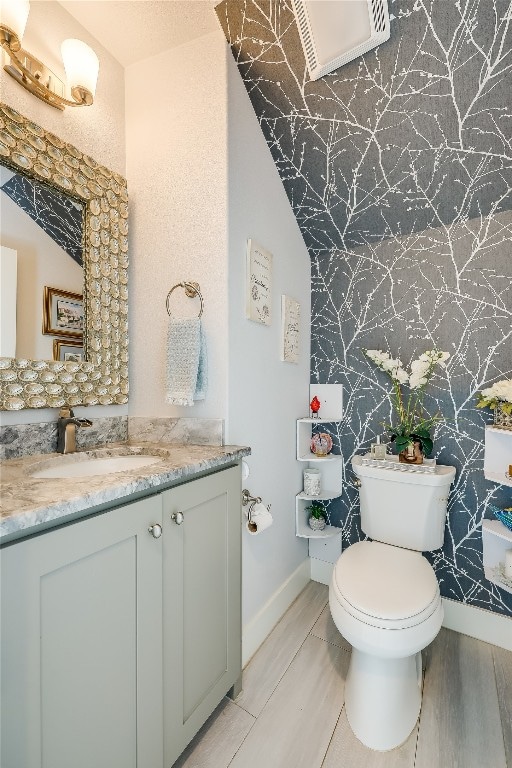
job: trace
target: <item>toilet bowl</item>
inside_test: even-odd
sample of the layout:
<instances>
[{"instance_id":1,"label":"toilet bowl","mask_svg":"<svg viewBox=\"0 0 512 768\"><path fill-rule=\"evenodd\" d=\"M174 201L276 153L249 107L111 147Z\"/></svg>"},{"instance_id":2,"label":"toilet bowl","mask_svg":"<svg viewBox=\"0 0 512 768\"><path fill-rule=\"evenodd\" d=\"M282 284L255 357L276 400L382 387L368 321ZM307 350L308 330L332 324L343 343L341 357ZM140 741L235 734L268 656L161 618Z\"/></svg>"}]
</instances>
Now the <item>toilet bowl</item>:
<instances>
[{"instance_id":1,"label":"toilet bowl","mask_svg":"<svg viewBox=\"0 0 512 768\"><path fill-rule=\"evenodd\" d=\"M443 610L438 583L433 569L421 553L422 549L436 548L442 545L449 487L456 472L450 467L443 467L436 476L420 478L390 470L363 466L360 457L354 457L353 468L361 480L361 523L363 532L380 540L358 542L348 547L335 564L329 590L329 606L334 623L353 648L345 689L345 703L348 722L357 738L368 748L385 751L398 747L408 738L416 723L420 711L422 678L421 651L438 635L443 619Z\"/></svg>"},{"instance_id":2,"label":"toilet bowl","mask_svg":"<svg viewBox=\"0 0 512 768\"><path fill-rule=\"evenodd\" d=\"M329 594L329 603L332 617L337 628L353 647L352 656L345 689L345 701L347 717L352 730L362 743L375 750L390 750L404 742L414 727L421 707L421 652L438 634L443 618L443 610L437 581L432 568L421 554L375 542L360 542L349 547L334 568Z\"/></svg>"}]
</instances>

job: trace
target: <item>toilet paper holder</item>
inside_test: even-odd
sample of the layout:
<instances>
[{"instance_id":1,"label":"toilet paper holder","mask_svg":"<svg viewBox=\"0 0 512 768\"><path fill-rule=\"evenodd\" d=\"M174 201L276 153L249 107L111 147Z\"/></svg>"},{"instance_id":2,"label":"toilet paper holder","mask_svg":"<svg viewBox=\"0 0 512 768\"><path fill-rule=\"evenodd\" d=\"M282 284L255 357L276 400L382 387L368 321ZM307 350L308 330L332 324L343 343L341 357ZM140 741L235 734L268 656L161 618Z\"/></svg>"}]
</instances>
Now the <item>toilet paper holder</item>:
<instances>
[{"instance_id":1,"label":"toilet paper holder","mask_svg":"<svg viewBox=\"0 0 512 768\"><path fill-rule=\"evenodd\" d=\"M250 503L249 509L247 513L248 521L251 522L252 518L252 512L255 505L263 502L260 496L253 496L248 489L242 489L242 506L246 506ZM268 510L270 513L271 504L267 505Z\"/></svg>"}]
</instances>

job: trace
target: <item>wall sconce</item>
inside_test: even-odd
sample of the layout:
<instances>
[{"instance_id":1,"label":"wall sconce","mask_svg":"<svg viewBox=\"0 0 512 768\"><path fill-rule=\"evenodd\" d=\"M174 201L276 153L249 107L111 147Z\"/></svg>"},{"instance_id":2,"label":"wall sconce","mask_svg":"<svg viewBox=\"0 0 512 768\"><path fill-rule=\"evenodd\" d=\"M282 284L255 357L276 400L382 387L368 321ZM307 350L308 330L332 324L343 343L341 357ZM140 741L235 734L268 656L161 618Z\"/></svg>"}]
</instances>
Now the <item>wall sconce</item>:
<instances>
[{"instance_id":1,"label":"wall sconce","mask_svg":"<svg viewBox=\"0 0 512 768\"><path fill-rule=\"evenodd\" d=\"M10 63L3 68L25 88L49 105L61 110L68 106L87 106L93 103L99 68L98 57L88 45L77 39L66 39L61 46L61 52L68 83L71 90L72 100L65 98L65 84L41 62L21 47L21 43L28 17L30 6L29 0L0 0L0 45L9 57Z\"/></svg>"}]
</instances>

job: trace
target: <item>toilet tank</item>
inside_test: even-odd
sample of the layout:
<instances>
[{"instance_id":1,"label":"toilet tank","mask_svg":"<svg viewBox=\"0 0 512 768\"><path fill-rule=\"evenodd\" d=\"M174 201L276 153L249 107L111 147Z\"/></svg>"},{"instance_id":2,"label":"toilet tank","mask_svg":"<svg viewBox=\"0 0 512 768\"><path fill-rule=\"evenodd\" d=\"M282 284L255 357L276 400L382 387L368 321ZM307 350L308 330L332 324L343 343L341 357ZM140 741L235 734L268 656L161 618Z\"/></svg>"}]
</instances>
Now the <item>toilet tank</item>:
<instances>
[{"instance_id":1,"label":"toilet tank","mask_svg":"<svg viewBox=\"0 0 512 768\"><path fill-rule=\"evenodd\" d=\"M388 469L362 464L362 456L355 456L352 461L352 469L362 483L359 489L360 499L361 527L364 533L373 540L417 551L431 551L443 546L449 491L455 476L455 467L437 465L435 473L430 474Z\"/></svg>"}]
</instances>

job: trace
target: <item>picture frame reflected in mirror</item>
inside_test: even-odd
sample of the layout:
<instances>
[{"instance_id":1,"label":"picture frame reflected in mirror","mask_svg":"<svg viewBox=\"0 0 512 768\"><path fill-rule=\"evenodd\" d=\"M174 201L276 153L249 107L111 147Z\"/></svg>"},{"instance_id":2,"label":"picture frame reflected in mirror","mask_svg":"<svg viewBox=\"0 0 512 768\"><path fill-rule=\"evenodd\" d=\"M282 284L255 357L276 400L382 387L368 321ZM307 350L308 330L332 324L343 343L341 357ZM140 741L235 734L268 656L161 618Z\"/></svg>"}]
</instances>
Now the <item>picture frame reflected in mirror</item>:
<instances>
[{"instance_id":1,"label":"picture frame reflected in mirror","mask_svg":"<svg viewBox=\"0 0 512 768\"><path fill-rule=\"evenodd\" d=\"M43 300L43 334L83 340L84 320L83 295L44 285Z\"/></svg>"}]
</instances>

